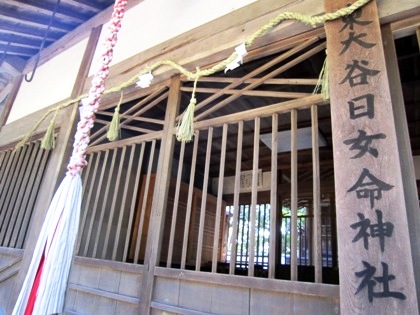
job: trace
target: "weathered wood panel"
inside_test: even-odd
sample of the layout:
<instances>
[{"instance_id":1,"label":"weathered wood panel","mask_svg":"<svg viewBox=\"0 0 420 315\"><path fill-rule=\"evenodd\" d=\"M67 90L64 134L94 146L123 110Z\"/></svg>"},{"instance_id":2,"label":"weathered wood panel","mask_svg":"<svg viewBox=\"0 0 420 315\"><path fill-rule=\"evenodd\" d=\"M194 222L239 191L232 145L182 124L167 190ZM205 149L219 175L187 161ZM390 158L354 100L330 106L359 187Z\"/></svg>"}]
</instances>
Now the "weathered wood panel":
<instances>
[{"instance_id":1,"label":"weathered wood panel","mask_svg":"<svg viewBox=\"0 0 420 315\"><path fill-rule=\"evenodd\" d=\"M123 263L118 263L95 259L76 257L71 270L65 305L65 314L102 314L106 315L127 314L135 314L135 310L139 303L139 299L141 288L142 266ZM124 313L120 312L124 309Z\"/></svg>"},{"instance_id":2,"label":"weathered wood panel","mask_svg":"<svg viewBox=\"0 0 420 315\"><path fill-rule=\"evenodd\" d=\"M212 276L205 274L189 271L180 271L158 268L152 300L151 306L153 310L152 314L162 314L166 311L184 314L220 314L239 315L280 314L339 314L339 307L338 286L299 283L286 281L280 281L225 275L218 275Z\"/></svg>"},{"instance_id":3,"label":"weathered wood panel","mask_svg":"<svg viewBox=\"0 0 420 315\"><path fill-rule=\"evenodd\" d=\"M273 292L261 290L251 290L250 314L254 315L261 314L288 314L311 315L317 314L328 315L336 315L340 313L339 303L339 299L331 297L323 298L302 295L286 294L280 294Z\"/></svg>"},{"instance_id":4,"label":"weathered wood panel","mask_svg":"<svg viewBox=\"0 0 420 315\"><path fill-rule=\"evenodd\" d=\"M0 313L6 314L6 303L11 297L12 290L18 273L21 266L21 262L23 254L23 250L19 249L15 249L0 247L0 304Z\"/></svg>"}]
</instances>

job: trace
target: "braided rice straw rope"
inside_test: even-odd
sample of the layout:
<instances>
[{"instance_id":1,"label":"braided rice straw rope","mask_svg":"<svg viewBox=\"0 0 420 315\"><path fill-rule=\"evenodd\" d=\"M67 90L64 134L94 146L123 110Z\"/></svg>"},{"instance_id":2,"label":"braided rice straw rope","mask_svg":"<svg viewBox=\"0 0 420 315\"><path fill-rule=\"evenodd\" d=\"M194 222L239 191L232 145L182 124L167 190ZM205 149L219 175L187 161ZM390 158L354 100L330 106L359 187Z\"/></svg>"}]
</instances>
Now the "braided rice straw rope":
<instances>
[{"instance_id":1,"label":"braided rice straw rope","mask_svg":"<svg viewBox=\"0 0 420 315\"><path fill-rule=\"evenodd\" d=\"M145 68L136 75L120 85L107 90L103 90L103 84L99 85L99 81L103 82L109 71L109 66L112 56L107 54L103 55L104 61L104 65L101 71L94 77L92 81L94 85L87 95L85 94L61 104L47 111L35 125L29 133L17 144L16 149L24 145L30 138L44 120L48 117L50 113L60 110L73 104L87 97L94 110L86 109L88 112L86 117L92 117L93 113L97 111L99 104L99 95L117 92L137 82L140 75L150 72L162 66L168 66L174 69L196 83L200 77L208 76L225 69L227 65L233 61L238 55L235 51L226 59L208 69L202 69L198 68L193 72L188 70L172 60L161 60ZM250 47L256 39L262 36L285 20L296 20L308 25L315 27L317 25L349 15L369 2L371 0L358 0L352 4L336 11L319 16L310 16L294 12L283 12L256 31L245 42L245 48ZM117 17L113 15L113 21L110 26L115 30L120 27L120 21L116 21ZM78 124L93 127L93 120L84 120ZM107 45L115 45L116 36L112 35L107 41ZM84 136L77 135L79 141L88 134L84 132ZM97 92L102 89L102 93ZM120 1L125 3L128 1ZM89 141L85 141L86 145ZM122 10L120 14L123 14Z\"/></svg>"},{"instance_id":2,"label":"braided rice straw rope","mask_svg":"<svg viewBox=\"0 0 420 315\"><path fill-rule=\"evenodd\" d=\"M114 9L109 26L109 34L104 43L100 69L94 76L92 80L92 85L88 93L87 97L83 99L83 105L81 109L81 117L77 127L73 149L70 161L67 167L69 175L74 176L80 173L81 169L87 165L86 156L86 152L90 139L90 131L94 124L95 114L99 108L101 96L103 95L105 88L104 83L109 74L109 64L111 63L113 55L113 49L117 41L117 34L121 27L121 21L124 15L126 6L128 2L127 0L117 0Z\"/></svg>"}]
</instances>

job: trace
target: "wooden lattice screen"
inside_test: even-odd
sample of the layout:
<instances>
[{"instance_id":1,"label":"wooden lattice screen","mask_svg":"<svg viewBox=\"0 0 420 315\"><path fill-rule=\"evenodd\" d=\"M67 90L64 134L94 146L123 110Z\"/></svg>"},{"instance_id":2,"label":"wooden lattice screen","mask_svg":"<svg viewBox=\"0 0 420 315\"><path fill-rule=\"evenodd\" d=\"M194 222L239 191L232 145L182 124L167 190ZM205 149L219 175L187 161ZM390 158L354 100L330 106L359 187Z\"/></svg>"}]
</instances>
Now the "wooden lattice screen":
<instances>
[{"instance_id":1,"label":"wooden lattice screen","mask_svg":"<svg viewBox=\"0 0 420 315\"><path fill-rule=\"evenodd\" d=\"M32 214L49 156L49 151L41 149L40 141L36 141L25 145L17 151L13 151L13 148L6 150L0 152L0 246L15 248L23 248Z\"/></svg>"},{"instance_id":2,"label":"wooden lattice screen","mask_svg":"<svg viewBox=\"0 0 420 315\"><path fill-rule=\"evenodd\" d=\"M99 111L97 121L99 127L93 132L91 146L88 151L88 164L82 175L84 189L83 194L80 236L78 244L78 255L83 256L117 261L142 263L144 259L144 251L154 183L153 176L156 170L160 147L164 114L158 107L165 108L169 90L164 86L134 101L121 104L121 140L113 142L106 141L106 134L114 108L103 108Z\"/></svg>"}]
</instances>

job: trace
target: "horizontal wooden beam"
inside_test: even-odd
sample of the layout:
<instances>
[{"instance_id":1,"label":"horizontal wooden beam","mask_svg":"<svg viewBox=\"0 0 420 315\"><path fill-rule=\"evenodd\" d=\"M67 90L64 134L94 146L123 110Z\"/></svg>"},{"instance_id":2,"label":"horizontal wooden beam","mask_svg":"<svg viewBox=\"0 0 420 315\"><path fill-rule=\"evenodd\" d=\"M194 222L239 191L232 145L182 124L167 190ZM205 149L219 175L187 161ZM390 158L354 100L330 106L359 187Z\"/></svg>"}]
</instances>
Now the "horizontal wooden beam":
<instances>
[{"instance_id":1,"label":"horizontal wooden beam","mask_svg":"<svg viewBox=\"0 0 420 315\"><path fill-rule=\"evenodd\" d=\"M136 264L126 263L115 261L106 260L77 256L75 256L74 261L76 265L100 268L108 268L117 271L133 273L142 273L144 266Z\"/></svg>"},{"instance_id":2,"label":"horizontal wooden beam","mask_svg":"<svg viewBox=\"0 0 420 315\"><path fill-rule=\"evenodd\" d=\"M274 91L249 90L241 90L229 89L223 91L223 94L230 95L237 95L258 96L262 97L285 98L290 98L294 99L296 98L300 98L312 95L311 93L296 92ZM204 93L211 94L220 92L223 90L220 88L196 88L196 93ZM183 91L190 92L194 89L190 87L184 87L180 89Z\"/></svg>"},{"instance_id":3,"label":"horizontal wooden beam","mask_svg":"<svg viewBox=\"0 0 420 315\"><path fill-rule=\"evenodd\" d=\"M132 297L119 294L110 292L103 290L89 287L76 284L72 283L69 283L68 288L70 290L85 293L103 298L110 299L115 301L137 305L140 301L139 298Z\"/></svg>"},{"instance_id":4,"label":"horizontal wooden beam","mask_svg":"<svg viewBox=\"0 0 420 315\"><path fill-rule=\"evenodd\" d=\"M274 113L282 113L291 111L293 109L302 109L315 104L318 105L325 103L325 102L320 94L315 94L310 96L269 105L262 108L257 108L246 111L223 116L201 121L197 122L194 126L196 129L200 129L205 128L211 126L215 127L217 126L221 126L225 123L232 123L252 118L259 117L266 117L270 116Z\"/></svg>"},{"instance_id":5,"label":"horizontal wooden beam","mask_svg":"<svg viewBox=\"0 0 420 315\"><path fill-rule=\"evenodd\" d=\"M420 27L420 14L413 16L405 19L394 22L390 24L394 39L404 37L415 34L417 29Z\"/></svg>"},{"instance_id":6,"label":"horizontal wooden beam","mask_svg":"<svg viewBox=\"0 0 420 315\"><path fill-rule=\"evenodd\" d=\"M196 311L189 309L181 307L170 305L163 303L151 301L151 308L159 310L164 311L163 314L166 314L166 312L170 312L174 314L193 315L211 315L214 313L208 313L200 311Z\"/></svg>"}]
</instances>

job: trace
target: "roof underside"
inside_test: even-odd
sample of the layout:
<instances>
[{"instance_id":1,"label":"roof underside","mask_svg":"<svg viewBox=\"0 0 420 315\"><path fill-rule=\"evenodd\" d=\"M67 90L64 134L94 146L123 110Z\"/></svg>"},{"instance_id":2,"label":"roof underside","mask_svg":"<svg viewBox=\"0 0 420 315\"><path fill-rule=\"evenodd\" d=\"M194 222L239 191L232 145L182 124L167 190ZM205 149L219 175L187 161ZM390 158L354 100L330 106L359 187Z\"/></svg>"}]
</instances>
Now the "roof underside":
<instances>
[{"instance_id":1,"label":"roof underside","mask_svg":"<svg viewBox=\"0 0 420 315\"><path fill-rule=\"evenodd\" d=\"M88 20L113 4L114 0L0 0L0 92L9 82L16 75L21 72L27 60L38 54L41 48L47 47Z\"/></svg>"}]
</instances>

